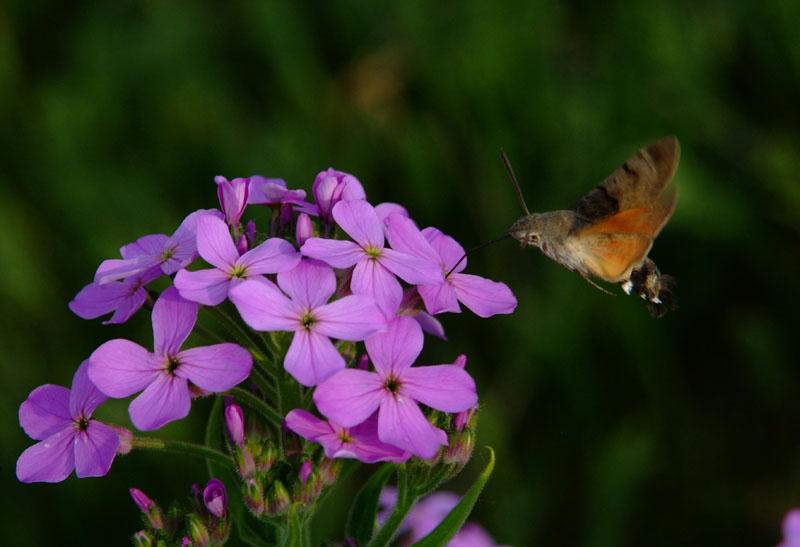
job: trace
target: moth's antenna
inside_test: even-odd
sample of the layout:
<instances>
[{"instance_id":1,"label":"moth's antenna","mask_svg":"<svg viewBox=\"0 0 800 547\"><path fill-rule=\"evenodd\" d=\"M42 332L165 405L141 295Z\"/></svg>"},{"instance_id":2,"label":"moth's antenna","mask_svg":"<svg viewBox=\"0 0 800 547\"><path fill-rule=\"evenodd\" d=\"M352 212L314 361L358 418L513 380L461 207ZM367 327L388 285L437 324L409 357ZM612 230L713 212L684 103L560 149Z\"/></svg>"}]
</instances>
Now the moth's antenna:
<instances>
[{"instance_id":1,"label":"moth's antenna","mask_svg":"<svg viewBox=\"0 0 800 547\"><path fill-rule=\"evenodd\" d=\"M507 238L511 237L510 234L505 234L487 242L479 245L465 252L465 253L453 267L448 272L445 277L446 278L454 271L467 256L473 252L481 249L487 246L500 241Z\"/></svg>"},{"instance_id":2,"label":"moth's antenna","mask_svg":"<svg viewBox=\"0 0 800 547\"><path fill-rule=\"evenodd\" d=\"M514 185L517 195L522 206L526 216L530 216L530 213L527 207L520 188L510 163L503 149L501 147L500 152L501 156L506 167L510 177Z\"/></svg>"}]
</instances>

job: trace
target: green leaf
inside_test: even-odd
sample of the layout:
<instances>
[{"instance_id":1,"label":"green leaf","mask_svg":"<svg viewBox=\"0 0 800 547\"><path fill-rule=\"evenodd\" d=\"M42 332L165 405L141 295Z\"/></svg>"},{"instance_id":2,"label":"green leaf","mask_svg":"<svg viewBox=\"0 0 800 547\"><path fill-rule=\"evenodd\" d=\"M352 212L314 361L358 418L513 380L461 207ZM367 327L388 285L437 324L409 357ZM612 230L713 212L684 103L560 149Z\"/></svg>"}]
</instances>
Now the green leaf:
<instances>
[{"instance_id":1,"label":"green leaf","mask_svg":"<svg viewBox=\"0 0 800 547\"><path fill-rule=\"evenodd\" d=\"M275 544L257 531L265 526L255 518L245 506L241 490L241 481L229 468L211 460L207 460L208 476L217 478L223 482L228 496L228 511L235 522L240 539L246 544L258 547L266 547ZM207 422L205 444L216 449L223 450L224 396L218 394L212 408Z\"/></svg>"},{"instance_id":2,"label":"green leaf","mask_svg":"<svg viewBox=\"0 0 800 547\"><path fill-rule=\"evenodd\" d=\"M414 547L437 547L446 545L460 529L466 520L483 488L491 475L495 464L495 456L492 447L487 447L490 453L490 459L487 466L461 500L432 532L411 546Z\"/></svg>"},{"instance_id":3,"label":"green leaf","mask_svg":"<svg viewBox=\"0 0 800 547\"><path fill-rule=\"evenodd\" d=\"M355 540L357 545L366 545L374 532L375 522L378 505L379 495L394 469L394 465L387 463L380 467L364 485L358 493L351 507L346 528L346 536Z\"/></svg>"}]
</instances>

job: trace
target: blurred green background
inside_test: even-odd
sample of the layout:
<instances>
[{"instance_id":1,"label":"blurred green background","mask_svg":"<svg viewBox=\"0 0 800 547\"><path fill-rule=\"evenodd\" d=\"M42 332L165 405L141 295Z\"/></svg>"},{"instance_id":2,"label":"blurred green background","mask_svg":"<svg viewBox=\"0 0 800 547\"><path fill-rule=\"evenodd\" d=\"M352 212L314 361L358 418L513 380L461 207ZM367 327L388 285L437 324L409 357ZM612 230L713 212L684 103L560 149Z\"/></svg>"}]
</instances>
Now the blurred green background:
<instances>
[{"instance_id":1,"label":"blurred green background","mask_svg":"<svg viewBox=\"0 0 800 547\"><path fill-rule=\"evenodd\" d=\"M508 283L520 301L515 314L482 320L468 312L443 317L450 341L429 341L421 363L447 362L465 352L483 404L479 442L497 449L498 467L472 516L505 545L579 546L774 545L784 511L800 504L800 381L797 334L800 203L800 38L800 3L696 1L602 2L515 1L409 2L46 2L10 0L0 5L0 182L0 345L2 525L6 545L121 545L141 525L126 488L136 485L164 504L206 479L202 463L136 453L116 460L107 478L25 486L16 482L13 463L30 441L17 425L17 406L41 383L68 385L79 363L107 338L124 337L151 344L149 320L144 313L122 327L79 320L65 306L103 260L144 233L171 233L188 212L217 205L213 175L281 177L308 191L317 172L331 166L357 175L372 202L402 202L421 226L435 225L469 247L503 233L522 213L497 152L502 145L512 160L531 210L564 209L641 147L662 136L675 133L682 143L679 207L650 254L663 271L677 276L680 308L659 321L650 318L640 299L607 296L532 249L520 250L509 240L471 256L468 271ZM157 434L199 440L208 403L195 404L191 417ZM342 508L330 503L320 515L322 529L341 539ZM462 493L487 457L479 449L474 464L447 487ZM100 415L127 424L125 401L106 404Z\"/></svg>"}]
</instances>

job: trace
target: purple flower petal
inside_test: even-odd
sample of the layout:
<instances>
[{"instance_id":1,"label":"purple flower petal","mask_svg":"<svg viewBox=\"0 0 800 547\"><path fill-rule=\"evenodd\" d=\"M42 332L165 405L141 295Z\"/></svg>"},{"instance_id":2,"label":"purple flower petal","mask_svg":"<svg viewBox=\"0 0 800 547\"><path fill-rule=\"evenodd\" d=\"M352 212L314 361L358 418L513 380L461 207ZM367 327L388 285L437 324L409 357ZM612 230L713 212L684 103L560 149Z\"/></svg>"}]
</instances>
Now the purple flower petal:
<instances>
[{"instance_id":1,"label":"purple flower petal","mask_svg":"<svg viewBox=\"0 0 800 547\"><path fill-rule=\"evenodd\" d=\"M95 420L90 420L85 431L77 432L74 441L74 462L77 478L105 476L107 474L115 456L120 441L116 432L108 426Z\"/></svg>"},{"instance_id":2,"label":"purple flower petal","mask_svg":"<svg viewBox=\"0 0 800 547\"><path fill-rule=\"evenodd\" d=\"M517 301L511 290L504 283L496 282L476 276L467 274L455 274L451 275L456 295L463 304L477 315L485 318L497 314L508 314L513 312L517 305Z\"/></svg>"},{"instance_id":3,"label":"purple flower petal","mask_svg":"<svg viewBox=\"0 0 800 547\"><path fill-rule=\"evenodd\" d=\"M201 215L197 220L197 250L200 256L208 263L223 271L228 271L239 258L239 254L234 244L227 224L223 220L211 215Z\"/></svg>"},{"instance_id":4,"label":"purple flower petal","mask_svg":"<svg viewBox=\"0 0 800 547\"><path fill-rule=\"evenodd\" d=\"M32 391L26 400L19 407L19 421L20 425L28 436L36 440L42 440L67 427L72 425L72 420L69 408L70 391L65 387L51 384L47 384L38 387Z\"/></svg>"},{"instance_id":5,"label":"purple flower petal","mask_svg":"<svg viewBox=\"0 0 800 547\"><path fill-rule=\"evenodd\" d=\"M424 342L421 327L412 319L406 316L399 316L394 318L388 323L387 332L373 335L365 341L367 351L376 369L385 375L398 374L404 369L411 366L421 352Z\"/></svg>"},{"instance_id":6,"label":"purple flower petal","mask_svg":"<svg viewBox=\"0 0 800 547\"><path fill-rule=\"evenodd\" d=\"M378 412L371 415L367 420L356 426L350 428L349 433L352 439L352 448L355 452L355 457L361 461L367 463L374 463L380 461L387 461L395 463L401 463L409 459L411 455L409 452L397 447L383 442L379 439L378 432Z\"/></svg>"},{"instance_id":7,"label":"purple flower petal","mask_svg":"<svg viewBox=\"0 0 800 547\"><path fill-rule=\"evenodd\" d=\"M367 256L364 251L358 244L351 241L333 240L312 237L306 240L300 250L303 255L323 261L333 267L342 269L352 266Z\"/></svg>"},{"instance_id":8,"label":"purple flower petal","mask_svg":"<svg viewBox=\"0 0 800 547\"><path fill-rule=\"evenodd\" d=\"M252 328L259 331L293 331L301 327L299 316L294 303L289 299L271 282L263 277L244 281L230 289L229 298L236 306L244 321Z\"/></svg>"},{"instance_id":9,"label":"purple flower petal","mask_svg":"<svg viewBox=\"0 0 800 547\"><path fill-rule=\"evenodd\" d=\"M215 268L195 271L190 271L183 269L178 271L174 279L174 285L183 299L209 306L216 306L226 299L231 283L231 275Z\"/></svg>"},{"instance_id":10,"label":"purple flower petal","mask_svg":"<svg viewBox=\"0 0 800 547\"><path fill-rule=\"evenodd\" d=\"M25 483L38 482L47 482L51 483L60 482L67 478L75 467L74 460L73 440L74 436L74 425L70 422L65 428L26 449L19 457L16 464L16 473L18 480Z\"/></svg>"},{"instance_id":11,"label":"purple flower petal","mask_svg":"<svg viewBox=\"0 0 800 547\"><path fill-rule=\"evenodd\" d=\"M90 363L88 373L90 379L105 395L116 398L123 398L141 390L151 383L161 370L160 364L148 350L130 341L122 339L117 339L106 342L96 349L89 358Z\"/></svg>"},{"instance_id":12,"label":"purple flower petal","mask_svg":"<svg viewBox=\"0 0 800 547\"><path fill-rule=\"evenodd\" d=\"M386 235L390 245L396 251L428 260L428 261L438 265L440 261L440 256L410 218L402 215L390 215L385 221L387 225Z\"/></svg>"},{"instance_id":13,"label":"purple flower petal","mask_svg":"<svg viewBox=\"0 0 800 547\"><path fill-rule=\"evenodd\" d=\"M279 273L277 277L278 284L283 291L290 296L295 303L304 308L315 308L324 304L336 290L336 277L332 268L320 262L312 260L303 260L291 271Z\"/></svg>"},{"instance_id":14,"label":"purple flower petal","mask_svg":"<svg viewBox=\"0 0 800 547\"><path fill-rule=\"evenodd\" d=\"M405 281L411 284L436 284L444 282L444 273L437 263L424 258L420 258L390 249L384 249L381 255L377 260L390 271Z\"/></svg>"},{"instance_id":15,"label":"purple flower petal","mask_svg":"<svg viewBox=\"0 0 800 547\"><path fill-rule=\"evenodd\" d=\"M319 437L331 433L333 430L329 423L302 409L294 409L287 414L285 418L285 425L292 431L310 441L314 441Z\"/></svg>"},{"instance_id":16,"label":"purple flower petal","mask_svg":"<svg viewBox=\"0 0 800 547\"><path fill-rule=\"evenodd\" d=\"M396 314L402 300L402 288L395 276L376 260L368 259L358 263L353 271L350 286L353 293L371 296L388 319Z\"/></svg>"},{"instance_id":17,"label":"purple flower petal","mask_svg":"<svg viewBox=\"0 0 800 547\"><path fill-rule=\"evenodd\" d=\"M189 391L186 379L174 376L162 371L155 379L138 397L133 400L129 406L129 412L131 420L136 427L143 431L155 430L169 422L183 418L188 415L191 403Z\"/></svg>"},{"instance_id":18,"label":"purple flower petal","mask_svg":"<svg viewBox=\"0 0 800 547\"><path fill-rule=\"evenodd\" d=\"M412 317L422 328L424 332L446 341L447 339L445 331L440 321L425 311L420 311L415 314Z\"/></svg>"},{"instance_id":19,"label":"purple flower petal","mask_svg":"<svg viewBox=\"0 0 800 547\"><path fill-rule=\"evenodd\" d=\"M332 211L333 217L338 225L357 243L363 248L383 249L384 245L383 225L374 209L368 202L361 200L341 201L334 206Z\"/></svg>"},{"instance_id":20,"label":"purple flower petal","mask_svg":"<svg viewBox=\"0 0 800 547\"><path fill-rule=\"evenodd\" d=\"M394 396L385 398L380 405L378 428L379 439L384 442L406 450L422 458L429 459L436 455L441 439L438 428L434 427L424 416L415 401L396 394Z\"/></svg>"},{"instance_id":21,"label":"purple flower petal","mask_svg":"<svg viewBox=\"0 0 800 547\"><path fill-rule=\"evenodd\" d=\"M418 285L417 290L424 302L426 310L431 314L437 314L445 312L460 313L461 311L458 301L456 291L453 286L452 277L457 274L452 274L448 281L437 285Z\"/></svg>"},{"instance_id":22,"label":"purple flower petal","mask_svg":"<svg viewBox=\"0 0 800 547\"><path fill-rule=\"evenodd\" d=\"M74 418L80 417L89 418L94 410L108 398L91 382L88 375L89 359L83 361L74 375L71 388L69 404L70 410L70 415Z\"/></svg>"},{"instance_id":23,"label":"purple flower petal","mask_svg":"<svg viewBox=\"0 0 800 547\"><path fill-rule=\"evenodd\" d=\"M286 182L282 179L274 178L268 178L258 175L252 175L250 178L250 190L248 198L248 204L262 204L295 203L302 202L306 196L305 190L288 190Z\"/></svg>"},{"instance_id":24,"label":"purple flower petal","mask_svg":"<svg viewBox=\"0 0 800 547\"><path fill-rule=\"evenodd\" d=\"M176 376L186 378L199 387L208 391L217 392L225 391L245 380L249 375L252 364L252 358L249 352L242 347L232 343L223 343L215 345L200 347L185 350L176 355L180 365L173 371Z\"/></svg>"},{"instance_id":25,"label":"purple flower petal","mask_svg":"<svg viewBox=\"0 0 800 547\"><path fill-rule=\"evenodd\" d=\"M126 245L120 248L120 253L123 259L128 259L145 256L157 256L161 254L165 245L170 238L164 234L149 234L141 237L134 242Z\"/></svg>"},{"instance_id":26,"label":"purple flower petal","mask_svg":"<svg viewBox=\"0 0 800 547\"><path fill-rule=\"evenodd\" d=\"M295 333L284 362L285 369L301 384L305 386L313 386L322 382L346 366L344 359L327 337L311 330L301 329Z\"/></svg>"},{"instance_id":27,"label":"purple flower petal","mask_svg":"<svg viewBox=\"0 0 800 547\"><path fill-rule=\"evenodd\" d=\"M223 217L222 212L212 209L210 210L199 210L194 212L187 216L176 231L167 241L164 246L162 253L167 258L163 259L162 270L165 274L170 275L185 267L193 261L197 255L197 220L201 217L207 215L213 215L219 218Z\"/></svg>"},{"instance_id":28,"label":"purple flower petal","mask_svg":"<svg viewBox=\"0 0 800 547\"><path fill-rule=\"evenodd\" d=\"M379 406L386 393L381 377L375 373L351 369L346 369L339 372L324 382L318 385L313 395L314 402L321 413L328 418L346 427L351 427L357 425L367 419Z\"/></svg>"},{"instance_id":29,"label":"purple flower petal","mask_svg":"<svg viewBox=\"0 0 800 547\"><path fill-rule=\"evenodd\" d=\"M283 272L291 270L297 266L301 258L301 254L286 240L279 238L272 238L265 241L239 258L237 265L245 268L248 276L262 274Z\"/></svg>"},{"instance_id":30,"label":"purple flower petal","mask_svg":"<svg viewBox=\"0 0 800 547\"><path fill-rule=\"evenodd\" d=\"M402 205L390 202L383 202L375 206L375 210L378 217L384 224L386 226L388 218L393 214L397 214L408 219L410 216L408 212Z\"/></svg>"},{"instance_id":31,"label":"purple flower petal","mask_svg":"<svg viewBox=\"0 0 800 547\"><path fill-rule=\"evenodd\" d=\"M197 304L182 298L175 287L168 287L160 296L153 307L152 319L154 338L154 354L159 355L173 355L179 351L181 346L191 332L197 318L198 308Z\"/></svg>"},{"instance_id":32,"label":"purple flower petal","mask_svg":"<svg viewBox=\"0 0 800 547\"><path fill-rule=\"evenodd\" d=\"M93 319L114 311L129 292L128 286L121 282L110 282L103 285L92 283L85 286L68 305L71 311L83 319ZM144 297L144 290L141 295Z\"/></svg>"},{"instance_id":33,"label":"purple flower petal","mask_svg":"<svg viewBox=\"0 0 800 547\"><path fill-rule=\"evenodd\" d=\"M313 313L315 321L313 325L313 330L326 336L342 340L358 341L363 340L373 334L386 328L386 324L384 316L372 297L361 295L348 295L329 304L315 309Z\"/></svg>"},{"instance_id":34,"label":"purple flower petal","mask_svg":"<svg viewBox=\"0 0 800 547\"><path fill-rule=\"evenodd\" d=\"M422 233L428 240L439 255L445 270L449 272L460 260L459 266L453 271L460 272L467 266L467 259L461 260L464 254L464 248L451 237L444 234L439 230L433 227L429 227L422 230Z\"/></svg>"},{"instance_id":35,"label":"purple flower petal","mask_svg":"<svg viewBox=\"0 0 800 547\"><path fill-rule=\"evenodd\" d=\"M434 366L411 367L404 371L399 392L430 407L447 412L458 412L466 410L476 404L478 399L474 381L464 369L453 365L438 365Z\"/></svg>"},{"instance_id":36,"label":"purple flower petal","mask_svg":"<svg viewBox=\"0 0 800 547\"><path fill-rule=\"evenodd\" d=\"M118 259L111 259L103 261L95 273L94 282L101 285L136 275L144 272L155 266L161 264L163 259L159 256L140 256L129 259L122 260Z\"/></svg>"}]
</instances>

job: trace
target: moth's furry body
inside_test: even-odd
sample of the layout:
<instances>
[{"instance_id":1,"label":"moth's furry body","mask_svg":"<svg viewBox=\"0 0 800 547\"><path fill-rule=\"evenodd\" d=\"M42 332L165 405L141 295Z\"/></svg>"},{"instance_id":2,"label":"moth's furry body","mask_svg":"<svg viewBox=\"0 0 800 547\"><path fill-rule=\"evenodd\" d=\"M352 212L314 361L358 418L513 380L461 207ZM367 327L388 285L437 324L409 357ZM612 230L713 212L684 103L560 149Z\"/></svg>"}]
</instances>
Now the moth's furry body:
<instances>
[{"instance_id":1,"label":"moth's furry body","mask_svg":"<svg viewBox=\"0 0 800 547\"><path fill-rule=\"evenodd\" d=\"M674 282L669 276L662 276L654 262L647 257L655 238L671 216L678 196L675 190L663 191L676 170L679 156L678 140L668 136L643 149L610 176L575 203L571 209L527 214L511 227L509 234L524 246L536 246L548 257L578 274L601 290L590 278L595 277L610 283L620 283L626 293L635 292L647 301L651 314L658 317L674 306L671 288Z\"/></svg>"}]
</instances>

